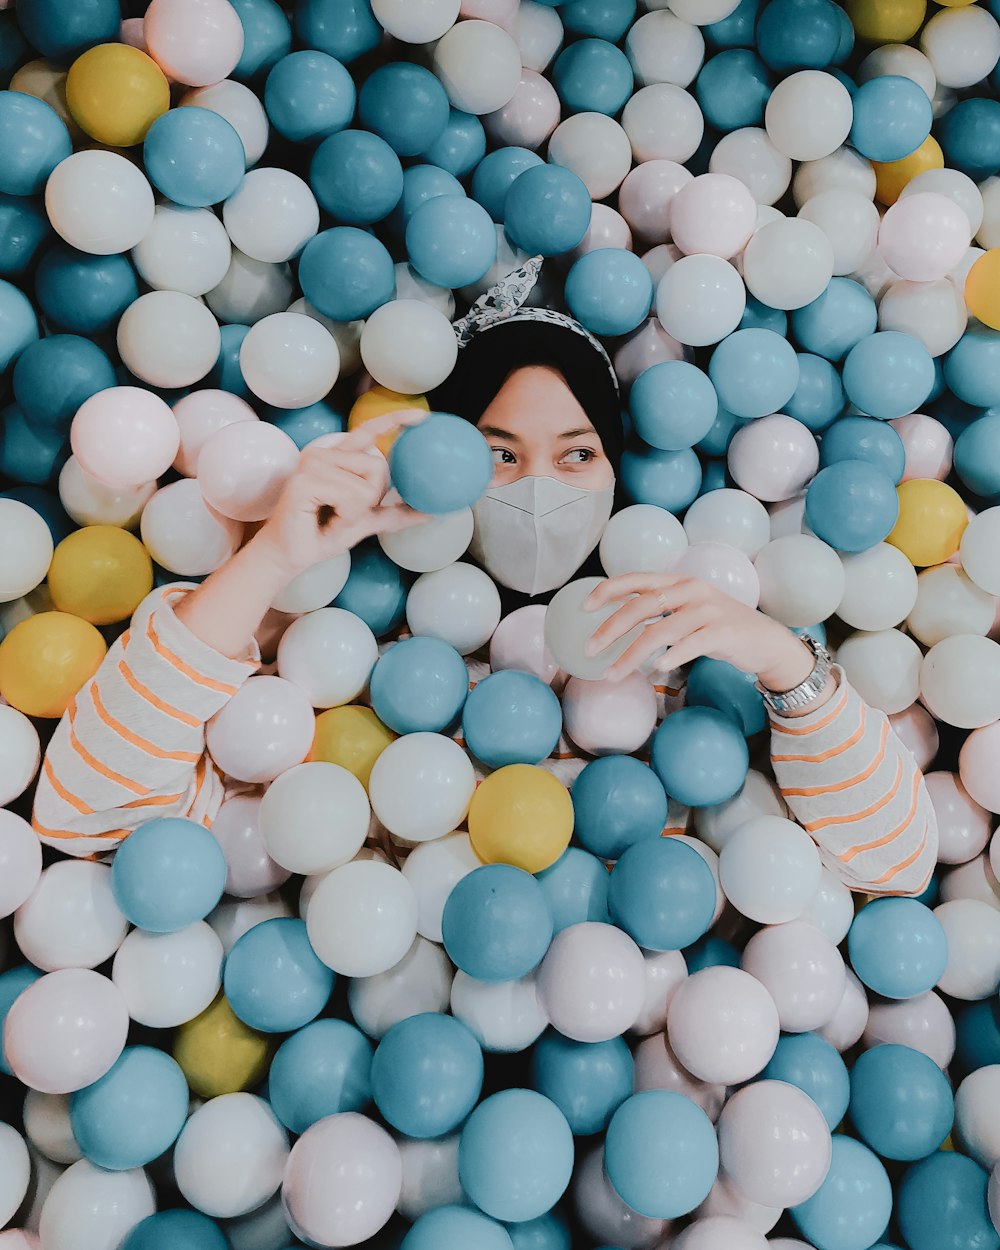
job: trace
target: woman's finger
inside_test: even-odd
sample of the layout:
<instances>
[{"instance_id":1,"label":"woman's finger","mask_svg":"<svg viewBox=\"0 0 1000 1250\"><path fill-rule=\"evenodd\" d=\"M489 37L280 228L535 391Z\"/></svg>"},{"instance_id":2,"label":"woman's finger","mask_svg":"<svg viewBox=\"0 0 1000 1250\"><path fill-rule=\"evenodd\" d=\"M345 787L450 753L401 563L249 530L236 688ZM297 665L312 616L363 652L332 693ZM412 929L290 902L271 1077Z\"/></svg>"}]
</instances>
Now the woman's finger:
<instances>
[{"instance_id":1,"label":"woman's finger","mask_svg":"<svg viewBox=\"0 0 1000 1250\"><path fill-rule=\"evenodd\" d=\"M593 656L625 635L639 623L661 617L666 613L673 613L690 604L695 597L697 584L692 579L684 578L667 588L639 594L630 599L598 627L585 645L585 654Z\"/></svg>"},{"instance_id":2,"label":"woman's finger","mask_svg":"<svg viewBox=\"0 0 1000 1250\"><path fill-rule=\"evenodd\" d=\"M374 446L379 438L400 428L416 425L426 419L429 413L421 409L404 409L375 417L354 428L336 445L335 450L361 450Z\"/></svg>"},{"instance_id":3,"label":"woman's finger","mask_svg":"<svg viewBox=\"0 0 1000 1250\"><path fill-rule=\"evenodd\" d=\"M668 648L656 661L657 672L666 672L703 657L710 655L715 648L715 634L710 626L704 626L690 634L674 646Z\"/></svg>"},{"instance_id":4,"label":"woman's finger","mask_svg":"<svg viewBox=\"0 0 1000 1250\"><path fill-rule=\"evenodd\" d=\"M374 535L392 533L411 527L431 519L428 515L420 512L402 503L381 506L372 510L372 526L370 533Z\"/></svg>"},{"instance_id":5,"label":"woman's finger","mask_svg":"<svg viewBox=\"0 0 1000 1250\"><path fill-rule=\"evenodd\" d=\"M606 579L599 584L584 601L583 606L586 610L593 610L607 604L640 594L665 592L680 582L690 580L682 574L662 573L632 573Z\"/></svg>"}]
</instances>

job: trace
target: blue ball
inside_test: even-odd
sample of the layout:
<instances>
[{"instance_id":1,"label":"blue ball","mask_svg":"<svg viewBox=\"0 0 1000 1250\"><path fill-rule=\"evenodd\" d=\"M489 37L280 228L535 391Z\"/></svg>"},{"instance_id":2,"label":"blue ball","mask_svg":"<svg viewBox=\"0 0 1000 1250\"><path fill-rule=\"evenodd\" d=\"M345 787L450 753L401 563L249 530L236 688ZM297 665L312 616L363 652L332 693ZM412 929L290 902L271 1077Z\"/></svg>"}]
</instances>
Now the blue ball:
<instances>
[{"instance_id":1,"label":"blue ball","mask_svg":"<svg viewBox=\"0 0 1000 1250\"><path fill-rule=\"evenodd\" d=\"M127 1170L144 1166L172 1147L187 1119L189 1093L185 1076L177 1062L163 1051L147 1046L128 1046L105 1076L71 1096L69 1111L73 1134L84 1156L99 1167L115 1170Z\"/></svg>"},{"instance_id":2,"label":"blue ball","mask_svg":"<svg viewBox=\"0 0 1000 1250\"><path fill-rule=\"evenodd\" d=\"M901 439L894 427L882 421L862 416L845 416L836 421L823 432L820 448L820 462L823 467L846 460L865 461L878 468L896 484L901 480L905 467L905 450Z\"/></svg>"},{"instance_id":3,"label":"blue ball","mask_svg":"<svg viewBox=\"0 0 1000 1250\"><path fill-rule=\"evenodd\" d=\"M408 584L402 570L386 555L377 541L371 540L353 548L351 554L351 569L347 582L334 602L336 606L352 612L363 619L378 639L392 632L404 618Z\"/></svg>"},{"instance_id":4,"label":"blue ball","mask_svg":"<svg viewBox=\"0 0 1000 1250\"><path fill-rule=\"evenodd\" d=\"M443 134L450 119L450 106L447 94L440 80L428 68L404 62L394 62L378 68L367 78L359 93L358 102L359 120L363 126L384 138L399 156L415 156L428 150Z\"/></svg>"},{"instance_id":5,"label":"blue ball","mask_svg":"<svg viewBox=\"0 0 1000 1250\"><path fill-rule=\"evenodd\" d=\"M363 1111L371 1100L371 1082L372 1044L355 1025L339 1019L321 1018L296 1031L280 1045L270 1066L268 1078L268 1098L274 1113L290 1132L300 1134L318 1120L333 1114Z\"/></svg>"},{"instance_id":6,"label":"blue ball","mask_svg":"<svg viewBox=\"0 0 1000 1250\"><path fill-rule=\"evenodd\" d=\"M612 922L629 934L641 948L654 951L679 950L698 940L711 925L716 902L716 881L705 859L690 846L673 838L642 841L625 851L618 860L611 874L608 901Z\"/></svg>"},{"instance_id":7,"label":"blue ball","mask_svg":"<svg viewBox=\"0 0 1000 1250\"><path fill-rule=\"evenodd\" d=\"M376 1048L371 1069L373 1097L380 1114L396 1130L412 1138L424 1139L438 1137L453 1131L465 1120L479 1099L484 1079L484 1061L479 1042L467 1026L452 1016L435 1013L422 1013L402 1020L387 1031Z\"/></svg>"},{"instance_id":8,"label":"blue ball","mask_svg":"<svg viewBox=\"0 0 1000 1250\"><path fill-rule=\"evenodd\" d=\"M622 457L620 473L621 484L631 502L653 504L675 514L682 512L697 498L701 487L702 470L697 454L691 449L669 452L638 444L627 449Z\"/></svg>"},{"instance_id":9,"label":"blue ball","mask_svg":"<svg viewBox=\"0 0 1000 1250\"><path fill-rule=\"evenodd\" d=\"M43 975L41 971L29 964L20 964L0 974L0 1036L2 1036L3 1026L10 1007L20 994ZM13 1074L0 1045L0 1072L9 1076Z\"/></svg>"},{"instance_id":10,"label":"blue ball","mask_svg":"<svg viewBox=\"0 0 1000 1250\"><path fill-rule=\"evenodd\" d=\"M18 196L40 195L53 168L72 153L72 145L66 125L50 105L32 95L7 90L0 92L0 192Z\"/></svg>"},{"instance_id":11,"label":"blue ball","mask_svg":"<svg viewBox=\"0 0 1000 1250\"><path fill-rule=\"evenodd\" d=\"M291 23L276 0L230 0L243 26L244 46L240 59L230 77L242 82L250 82L266 73L290 50L292 38Z\"/></svg>"},{"instance_id":12,"label":"blue ball","mask_svg":"<svg viewBox=\"0 0 1000 1250\"><path fill-rule=\"evenodd\" d=\"M932 358L922 343L911 335L895 331L879 331L855 344L844 361L842 379L847 399L864 413L885 420L896 418L917 410L929 396L934 382L934 368Z\"/></svg>"},{"instance_id":13,"label":"blue ball","mask_svg":"<svg viewBox=\"0 0 1000 1250\"><path fill-rule=\"evenodd\" d=\"M439 515L469 507L479 499L489 486L493 473L493 457L487 441L471 422L448 414L434 413L418 424L405 429L393 444L390 456L392 482L404 501L420 512Z\"/></svg>"},{"instance_id":14,"label":"blue ball","mask_svg":"<svg viewBox=\"0 0 1000 1250\"><path fill-rule=\"evenodd\" d=\"M578 847L571 846L548 868L536 874L536 878L542 887L548 901L556 933L574 924L586 922L610 923L608 903L609 875L603 862L594 855Z\"/></svg>"},{"instance_id":15,"label":"blue ball","mask_svg":"<svg viewBox=\"0 0 1000 1250\"><path fill-rule=\"evenodd\" d=\"M851 1079L846 1065L840 1053L827 1041L815 1033L784 1034L780 1037L771 1060L761 1074L761 1079L783 1081L804 1091L819 1107L831 1131L841 1123L847 1111L851 1093Z\"/></svg>"},{"instance_id":16,"label":"blue ball","mask_svg":"<svg viewBox=\"0 0 1000 1250\"><path fill-rule=\"evenodd\" d=\"M716 709L707 707L685 707L674 712L661 723L654 736L652 751L652 765L669 796L690 807L712 806L725 801L737 792L745 780L749 762L748 749L743 735L732 719Z\"/></svg>"},{"instance_id":17,"label":"blue ball","mask_svg":"<svg viewBox=\"0 0 1000 1250\"><path fill-rule=\"evenodd\" d=\"M455 649L441 639L427 636L415 636L397 641L384 652L375 664L370 681L371 707L381 721L396 733L444 732L456 723L469 694L469 675L464 659Z\"/></svg>"},{"instance_id":18,"label":"blue ball","mask_svg":"<svg viewBox=\"0 0 1000 1250\"><path fill-rule=\"evenodd\" d=\"M294 6L293 23L295 33L302 45L322 51L347 64L376 49L382 41L384 32L372 13L370 0L302 0Z\"/></svg>"},{"instance_id":19,"label":"blue ball","mask_svg":"<svg viewBox=\"0 0 1000 1250\"><path fill-rule=\"evenodd\" d=\"M833 277L825 290L817 299L792 313L791 322L793 335L802 349L834 362L841 361L855 345L875 332L877 325L877 309L873 299L862 285L846 277Z\"/></svg>"},{"instance_id":20,"label":"blue ball","mask_svg":"<svg viewBox=\"0 0 1000 1250\"><path fill-rule=\"evenodd\" d=\"M727 940L707 934L683 952L689 974L711 967L721 966L741 968L741 952Z\"/></svg>"},{"instance_id":21,"label":"blue ball","mask_svg":"<svg viewBox=\"0 0 1000 1250\"><path fill-rule=\"evenodd\" d=\"M1000 333L978 323L973 323L944 360L944 377L946 385L957 399L976 408L987 408L1000 404Z\"/></svg>"},{"instance_id":22,"label":"blue ball","mask_svg":"<svg viewBox=\"0 0 1000 1250\"><path fill-rule=\"evenodd\" d=\"M989 999L963 1004L955 1015L956 1033L956 1055L961 1065L968 1070L1000 1063L1000 1005L994 995Z\"/></svg>"},{"instance_id":23,"label":"blue ball","mask_svg":"<svg viewBox=\"0 0 1000 1250\"><path fill-rule=\"evenodd\" d=\"M560 14L564 29L575 34L591 36L617 43L626 33L634 21L636 14L636 0L571 0L560 5Z\"/></svg>"},{"instance_id":24,"label":"blue ball","mask_svg":"<svg viewBox=\"0 0 1000 1250\"><path fill-rule=\"evenodd\" d=\"M728 471L728 465L724 459L709 459L703 465L702 483L699 492L699 497L714 490L734 487L735 483Z\"/></svg>"},{"instance_id":25,"label":"blue ball","mask_svg":"<svg viewBox=\"0 0 1000 1250\"><path fill-rule=\"evenodd\" d=\"M848 950L851 964L861 981L876 993L891 999L913 998L933 988L943 974L947 963L947 939L941 923L929 908L913 899L903 898L885 898L871 901L856 915L848 934Z\"/></svg>"},{"instance_id":26,"label":"blue ball","mask_svg":"<svg viewBox=\"0 0 1000 1250\"><path fill-rule=\"evenodd\" d=\"M140 825L119 847L112 864L112 887L116 902L128 920L139 928L155 933L175 932L205 918L222 896L228 870L221 847L207 828L192 820L166 817L149 820Z\"/></svg>"},{"instance_id":27,"label":"blue ball","mask_svg":"<svg viewBox=\"0 0 1000 1250\"><path fill-rule=\"evenodd\" d=\"M912 1162L929 1156L940 1147L952 1128L955 1114L954 1099L947 1076L931 1058L919 1051L903 1045L882 1044L864 1052L856 1059L851 1074L850 1117L860 1137L882 1158Z\"/></svg>"},{"instance_id":28,"label":"blue ball","mask_svg":"<svg viewBox=\"0 0 1000 1250\"><path fill-rule=\"evenodd\" d=\"M806 353L798 353L799 381L795 391L784 407L785 413L802 423L813 432L823 431L842 414L846 401L839 373L832 363L819 356Z\"/></svg>"},{"instance_id":29,"label":"blue ball","mask_svg":"<svg viewBox=\"0 0 1000 1250\"><path fill-rule=\"evenodd\" d=\"M689 1213L705 1199L715 1181L719 1163L718 1147L714 1127L705 1112L690 1099L671 1090L649 1090L631 1096L618 1108L609 1125L605 1140L605 1171L615 1191L630 1208L650 1218L673 1219Z\"/></svg>"},{"instance_id":30,"label":"blue ball","mask_svg":"<svg viewBox=\"0 0 1000 1250\"><path fill-rule=\"evenodd\" d=\"M968 489L981 496L990 497L1000 493L1000 412L987 411L983 416L974 420L959 434L954 447L954 467L957 475Z\"/></svg>"},{"instance_id":31,"label":"blue ball","mask_svg":"<svg viewBox=\"0 0 1000 1250\"><path fill-rule=\"evenodd\" d=\"M477 202L465 197L439 195L428 200L412 213L405 227L405 244L410 264L426 281L445 288L459 288L479 281L490 269L497 257L497 236L494 224L488 212Z\"/></svg>"},{"instance_id":32,"label":"blue ball","mask_svg":"<svg viewBox=\"0 0 1000 1250\"><path fill-rule=\"evenodd\" d=\"M239 362L240 349L243 341L249 331L250 326L233 323L221 326L220 331L221 336L220 353L214 366L204 380L204 386L227 391L247 400L250 395Z\"/></svg>"},{"instance_id":33,"label":"blue ball","mask_svg":"<svg viewBox=\"0 0 1000 1250\"><path fill-rule=\"evenodd\" d=\"M19 29L13 9L0 11L0 82L7 83L18 68L33 57L32 50Z\"/></svg>"},{"instance_id":34,"label":"blue ball","mask_svg":"<svg viewBox=\"0 0 1000 1250\"><path fill-rule=\"evenodd\" d=\"M405 234L405 227L413 213L428 200L438 196L450 196L465 197L466 191L457 178L443 169L427 164L417 164L404 169L402 197L390 216L388 224L400 238Z\"/></svg>"},{"instance_id":35,"label":"blue ball","mask_svg":"<svg viewBox=\"0 0 1000 1250\"><path fill-rule=\"evenodd\" d=\"M608 337L615 337L627 334L644 322L649 313L653 298L653 283L649 270L639 257L627 250L616 248L600 248L587 253L575 262L566 278L565 299L571 314L593 334Z\"/></svg>"},{"instance_id":36,"label":"blue ball","mask_svg":"<svg viewBox=\"0 0 1000 1250\"><path fill-rule=\"evenodd\" d=\"M115 370L109 358L96 343L80 336L55 334L31 344L20 356L14 368L12 380L14 397L28 423L40 433L64 437L68 435L70 423L80 405L97 392L117 384Z\"/></svg>"},{"instance_id":37,"label":"blue ball","mask_svg":"<svg viewBox=\"0 0 1000 1250\"><path fill-rule=\"evenodd\" d=\"M705 37L707 46L713 48L753 47L756 23L762 0L741 0L729 16L701 28Z\"/></svg>"},{"instance_id":38,"label":"blue ball","mask_svg":"<svg viewBox=\"0 0 1000 1250\"><path fill-rule=\"evenodd\" d=\"M0 277L21 278L34 263L42 247L49 239L53 232L42 200L8 195L0 193Z\"/></svg>"},{"instance_id":39,"label":"blue ball","mask_svg":"<svg viewBox=\"0 0 1000 1250\"><path fill-rule=\"evenodd\" d=\"M573 1041L552 1030L545 1033L533 1048L531 1060L531 1078L533 1088L548 1098L562 1111L575 1136L587 1136L604 1131L615 1111L633 1092L633 1059L625 1040L619 1037L604 1042L590 1043Z\"/></svg>"},{"instance_id":40,"label":"blue ball","mask_svg":"<svg viewBox=\"0 0 1000 1250\"><path fill-rule=\"evenodd\" d=\"M382 220L396 207L403 193L403 171L398 157L389 145L376 135L360 130L344 130L323 140L315 153L310 168L310 185L321 207L339 222L349 225L361 226Z\"/></svg>"},{"instance_id":41,"label":"blue ball","mask_svg":"<svg viewBox=\"0 0 1000 1250\"><path fill-rule=\"evenodd\" d=\"M899 160L909 155L924 142L930 133L933 116L931 101L921 86L909 78L895 75L881 75L861 84L853 94L853 123L848 141L860 154L871 161L888 162Z\"/></svg>"},{"instance_id":42,"label":"blue ball","mask_svg":"<svg viewBox=\"0 0 1000 1250\"><path fill-rule=\"evenodd\" d=\"M393 299L395 291L395 267L391 256L383 244L371 234L355 227L343 226L321 231L308 242L299 259L299 281L306 299L317 311L337 321L348 321L366 318L379 307Z\"/></svg>"},{"instance_id":43,"label":"blue ball","mask_svg":"<svg viewBox=\"0 0 1000 1250\"><path fill-rule=\"evenodd\" d=\"M466 699L462 717L462 732L468 750L491 770L515 763L537 764L551 755L557 745L562 728L562 713L559 699L547 684L534 675L514 670L503 670L491 674L477 683Z\"/></svg>"},{"instance_id":44,"label":"blue ball","mask_svg":"<svg viewBox=\"0 0 1000 1250\"><path fill-rule=\"evenodd\" d=\"M483 124L476 115L451 107L448 124L442 134L422 155L428 163L442 169L456 178L466 177L481 163L486 153L486 138Z\"/></svg>"},{"instance_id":45,"label":"blue ball","mask_svg":"<svg viewBox=\"0 0 1000 1250\"><path fill-rule=\"evenodd\" d=\"M515 180L527 169L544 165L542 158L532 151L522 147L512 146L497 149L483 158L474 171L471 184L471 196L485 208L495 222L504 221L507 194Z\"/></svg>"},{"instance_id":46,"label":"blue ball","mask_svg":"<svg viewBox=\"0 0 1000 1250\"><path fill-rule=\"evenodd\" d=\"M336 412L323 400L303 408L293 409L267 408L266 419L290 436L300 450L316 439L330 434L343 432L345 425L344 418Z\"/></svg>"},{"instance_id":47,"label":"blue ball","mask_svg":"<svg viewBox=\"0 0 1000 1250\"><path fill-rule=\"evenodd\" d=\"M572 783L571 794L574 810L574 835L584 848L601 859L616 860L629 847L643 840L659 838L666 824L668 811L667 796L657 775L645 764L631 756L608 755L589 762Z\"/></svg>"},{"instance_id":48,"label":"blue ball","mask_svg":"<svg viewBox=\"0 0 1000 1250\"><path fill-rule=\"evenodd\" d=\"M762 125L765 107L773 86L773 78L764 62L750 48L733 48L722 51L705 63L698 76L695 86L695 94L707 123L716 130L725 133L746 127Z\"/></svg>"},{"instance_id":49,"label":"blue ball","mask_svg":"<svg viewBox=\"0 0 1000 1250\"><path fill-rule=\"evenodd\" d=\"M57 494L52 490L48 490L36 485L27 484L14 486L0 492L0 498L9 498L25 503L40 515L48 527L56 545L72 532L79 528L65 511Z\"/></svg>"},{"instance_id":50,"label":"blue ball","mask_svg":"<svg viewBox=\"0 0 1000 1250\"><path fill-rule=\"evenodd\" d=\"M174 202L191 208L215 205L231 196L241 182L246 170L245 152L239 134L221 115L207 109L191 106L172 109L155 120L147 133L143 146L143 159L147 176L160 193Z\"/></svg>"},{"instance_id":51,"label":"blue ball","mask_svg":"<svg viewBox=\"0 0 1000 1250\"><path fill-rule=\"evenodd\" d=\"M746 306L740 320L739 329L755 328L771 330L783 337L787 335L788 325L788 316L785 311L769 307L748 294Z\"/></svg>"},{"instance_id":52,"label":"blue ball","mask_svg":"<svg viewBox=\"0 0 1000 1250\"><path fill-rule=\"evenodd\" d=\"M716 417L707 433L695 444L697 450L710 457L724 457L734 434L747 422L724 409L719 408Z\"/></svg>"},{"instance_id":53,"label":"blue ball","mask_svg":"<svg viewBox=\"0 0 1000 1250\"><path fill-rule=\"evenodd\" d=\"M912 1165L905 1173L897 1189L896 1214L900 1229L909 1250L996 1250L1000 1240L990 1218L986 1197L989 1180L987 1172L969 1157L952 1151L941 1151Z\"/></svg>"},{"instance_id":54,"label":"blue ball","mask_svg":"<svg viewBox=\"0 0 1000 1250\"><path fill-rule=\"evenodd\" d=\"M399 1250L467 1250L474 1246L478 1250L513 1250L511 1236L503 1225L476 1210L463 1206L448 1205L431 1208L420 1215L399 1243Z\"/></svg>"},{"instance_id":55,"label":"blue ball","mask_svg":"<svg viewBox=\"0 0 1000 1250\"><path fill-rule=\"evenodd\" d=\"M740 418L755 418L779 411L794 394L799 382L799 368L797 356L790 343L773 331L761 329L736 330L716 347L709 364L709 376L716 389L720 405Z\"/></svg>"},{"instance_id":56,"label":"blue ball","mask_svg":"<svg viewBox=\"0 0 1000 1250\"><path fill-rule=\"evenodd\" d=\"M694 662L689 670L685 696L686 706L704 706L718 709L733 720L746 738L758 733L767 726L767 716L762 696L755 686L755 675L746 673L727 662L708 657L701 657Z\"/></svg>"},{"instance_id":57,"label":"blue ball","mask_svg":"<svg viewBox=\"0 0 1000 1250\"><path fill-rule=\"evenodd\" d=\"M633 70L628 58L614 43L600 38L584 38L568 45L558 56L552 70L552 80L567 113L594 112L613 117L619 113L632 94L634 86Z\"/></svg>"},{"instance_id":58,"label":"blue ball","mask_svg":"<svg viewBox=\"0 0 1000 1250\"><path fill-rule=\"evenodd\" d=\"M309 941L304 920L289 918L274 918L254 925L235 942L225 962L223 984L225 995L235 1015L251 1028L263 1033L285 1033L304 1027L324 1009L333 990L335 975L316 955Z\"/></svg>"},{"instance_id":59,"label":"blue ball","mask_svg":"<svg viewBox=\"0 0 1000 1250\"><path fill-rule=\"evenodd\" d=\"M24 36L40 55L65 65L94 45L118 41L121 17L118 0L89 0L85 3L80 0L24 0L17 8L17 21Z\"/></svg>"},{"instance_id":60,"label":"blue ball","mask_svg":"<svg viewBox=\"0 0 1000 1250\"><path fill-rule=\"evenodd\" d=\"M19 407L13 404L0 411L0 477L7 477L15 482L43 486L54 482L59 471L70 455L68 440L55 435L37 433L27 422Z\"/></svg>"},{"instance_id":61,"label":"blue ball","mask_svg":"<svg viewBox=\"0 0 1000 1250\"><path fill-rule=\"evenodd\" d=\"M14 363L25 349L39 338L39 327L35 312L28 297L17 287L10 283L0 280L0 374Z\"/></svg>"},{"instance_id":62,"label":"blue ball","mask_svg":"<svg viewBox=\"0 0 1000 1250\"><path fill-rule=\"evenodd\" d=\"M884 1167L877 1157L862 1143L841 1134L834 1134L832 1140L832 1159L828 1175L817 1192L803 1203L790 1209L791 1216L801 1235L813 1245L828 1250L854 1250L872 1246L886 1230L892 1210L892 1188Z\"/></svg>"},{"instance_id":63,"label":"blue ball","mask_svg":"<svg viewBox=\"0 0 1000 1250\"><path fill-rule=\"evenodd\" d=\"M513 980L525 975L539 964L553 937L553 919L544 890L534 877L520 869L504 864L491 864L475 869L456 883L446 900L442 920L443 943L450 958L460 969L478 980L492 982Z\"/></svg>"},{"instance_id":64,"label":"blue ball","mask_svg":"<svg viewBox=\"0 0 1000 1250\"><path fill-rule=\"evenodd\" d=\"M555 1210L533 1220L506 1225L514 1250L572 1250L571 1234L567 1222Z\"/></svg>"},{"instance_id":65,"label":"blue ball","mask_svg":"<svg viewBox=\"0 0 1000 1250\"><path fill-rule=\"evenodd\" d=\"M938 134L946 163L978 182L997 173L1000 168L1000 102L984 95L960 100L943 115L938 126ZM996 83L996 70L991 79Z\"/></svg>"},{"instance_id":66,"label":"blue ball","mask_svg":"<svg viewBox=\"0 0 1000 1250\"><path fill-rule=\"evenodd\" d=\"M553 1102L537 1092L525 1089L506 1089L485 1099L471 1114L462 1132L459 1148L459 1174L463 1190L477 1207L496 1219L516 1222L537 1218L550 1211L568 1187L573 1167L573 1137L565 1116Z\"/></svg>"},{"instance_id":67,"label":"blue ball","mask_svg":"<svg viewBox=\"0 0 1000 1250\"><path fill-rule=\"evenodd\" d=\"M530 255L554 256L573 250L581 243L590 226L592 203L587 187L575 173L558 165L544 164L524 171L510 188L505 204L505 231L510 241Z\"/></svg>"},{"instance_id":68,"label":"blue ball","mask_svg":"<svg viewBox=\"0 0 1000 1250\"><path fill-rule=\"evenodd\" d=\"M783 73L803 69L825 69L833 63L840 50L842 31L835 4L830 0L771 0L761 12L756 31L758 48L761 57L770 68Z\"/></svg>"},{"instance_id":69,"label":"blue ball","mask_svg":"<svg viewBox=\"0 0 1000 1250\"><path fill-rule=\"evenodd\" d=\"M340 61L324 52L310 49L283 55L271 69L265 86L263 101L270 122L279 133L293 142L313 145L349 126L353 117L356 103L356 92L352 76Z\"/></svg>"},{"instance_id":70,"label":"blue ball","mask_svg":"<svg viewBox=\"0 0 1000 1250\"><path fill-rule=\"evenodd\" d=\"M898 495L893 480L880 468L865 460L849 459L838 461L819 470L806 491L805 517L815 535L839 551L853 553L867 550L884 540L895 526L899 511Z\"/></svg>"},{"instance_id":71,"label":"blue ball","mask_svg":"<svg viewBox=\"0 0 1000 1250\"><path fill-rule=\"evenodd\" d=\"M171 1209L157 1212L136 1224L121 1245L121 1250L178 1250L182 1247L186 1250L229 1250L230 1242L219 1226L200 1212L186 1209Z\"/></svg>"}]
</instances>

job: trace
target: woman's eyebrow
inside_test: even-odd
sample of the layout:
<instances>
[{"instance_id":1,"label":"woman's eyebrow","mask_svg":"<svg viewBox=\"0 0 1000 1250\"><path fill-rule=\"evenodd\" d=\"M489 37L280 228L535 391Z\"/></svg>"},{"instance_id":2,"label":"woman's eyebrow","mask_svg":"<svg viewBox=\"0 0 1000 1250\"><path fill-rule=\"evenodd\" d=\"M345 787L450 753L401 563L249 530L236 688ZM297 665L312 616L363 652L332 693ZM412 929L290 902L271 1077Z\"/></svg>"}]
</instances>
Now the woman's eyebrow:
<instances>
[{"instance_id":1,"label":"woman's eyebrow","mask_svg":"<svg viewBox=\"0 0 1000 1250\"><path fill-rule=\"evenodd\" d=\"M589 435L596 435L596 430L591 426L563 431L556 437L566 440Z\"/></svg>"},{"instance_id":2,"label":"woman's eyebrow","mask_svg":"<svg viewBox=\"0 0 1000 1250\"><path fill-rule=\"evenodd\" d=\"M522 441L516 434L496 426L486 425L484 426L479 426L480 433L487 437L494 437L517 443Z\"/></svg>"}]
</instances>

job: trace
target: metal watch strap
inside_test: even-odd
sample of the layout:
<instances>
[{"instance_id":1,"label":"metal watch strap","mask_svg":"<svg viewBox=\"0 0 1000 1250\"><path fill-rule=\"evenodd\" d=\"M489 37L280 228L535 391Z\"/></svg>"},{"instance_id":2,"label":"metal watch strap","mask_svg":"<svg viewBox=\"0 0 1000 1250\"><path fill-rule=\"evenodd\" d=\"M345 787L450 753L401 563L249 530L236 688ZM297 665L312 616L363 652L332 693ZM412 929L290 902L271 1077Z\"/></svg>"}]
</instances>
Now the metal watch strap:
<instances>
[{"instance_id":1,"label":"metal watch strap","mask_svg":"<svg viewBox=\"0 0 1000 1250\"><path fill-rule=\"evenodd\" d=\"M800 637L813 653L815 660L813 669L809 675L802 683L787 691L775 692L763 686L759 681L755 683L758 690L762 695L765 703L770 709L779 714L805 707L816 699L825 686L833 664L833 658L827 648L815 638L808 634L802 633Z\"/></svg>"}]
</instances>

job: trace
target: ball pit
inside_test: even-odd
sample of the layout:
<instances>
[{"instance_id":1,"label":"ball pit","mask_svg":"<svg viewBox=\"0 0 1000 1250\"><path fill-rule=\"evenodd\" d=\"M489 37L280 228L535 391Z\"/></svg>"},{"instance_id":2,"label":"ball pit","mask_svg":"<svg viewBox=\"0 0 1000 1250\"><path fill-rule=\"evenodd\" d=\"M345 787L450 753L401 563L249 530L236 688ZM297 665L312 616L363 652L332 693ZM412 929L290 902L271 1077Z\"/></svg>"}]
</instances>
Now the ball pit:
<instances>
[{"instance_id":1,"label":"ball pit","mask_svg":"<svg viewBox=\"0 0 1000 1250\"><path fill-rule=\"evenodd\" d=\"M1000 1142L991 1112L1000 1082L1000 787L1000 4L983 0L302 0L0 1L0 1250L274 1250L360 1245L376 1250L991 1250L1000 1245ZM620 605L583 609L601 573L702 582L830 646L869 715L888 716L881 752L909 750L926 774L920 817L937 828L937 865L922 894L843 879L854 856L894 834L875 807L839 866L817 843L761 769L769 720L752 676L720 656L607 677L644 623L594 655L584 641ZM477 562L477 506L506 461L486 436L433 401L465 351L451 325L495 283L537 255L546 261L528 302L566 311L606 347L618 373L626 435L614 506L595 554L547 603L508 595ZM260 672L248 681L203 641L199 672L140 607L174 582L198 582L228 562L275 509L302 456L413 408L432 416L371 438L369 469L421 523L356 535L347 549L293 571L269 606ZM62 787L75 833L45 827L32 792L61 787L45 751L52 732L115 787L119 822L99 826L92 794ZM122 659L132 712L116 716L90 678L140 632L206 709L194 717ZM161 769L148 787L98 758L111 740ZM176 740L152 742L148 702L176 721ZM75 740L55 724L67 712L94 721Z\"/></svg>"}]
</instances>

